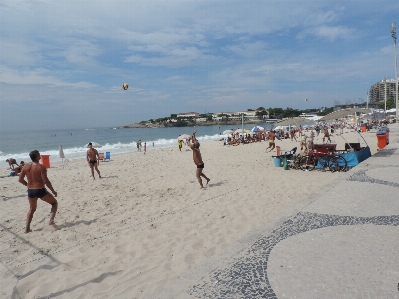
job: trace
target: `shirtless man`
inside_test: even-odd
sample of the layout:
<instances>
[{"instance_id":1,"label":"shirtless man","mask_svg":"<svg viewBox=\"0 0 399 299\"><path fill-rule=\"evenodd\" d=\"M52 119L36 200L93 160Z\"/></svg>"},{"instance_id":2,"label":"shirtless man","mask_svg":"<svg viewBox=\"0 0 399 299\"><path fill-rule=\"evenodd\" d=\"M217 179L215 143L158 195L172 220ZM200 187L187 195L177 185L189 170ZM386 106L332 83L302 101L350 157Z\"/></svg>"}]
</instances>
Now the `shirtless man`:
<instances>
[{"instance_id":1,"label":"shirtless man","mask_svg":"<svg viewBox=\"0 0 399 299\"><path fill-rule=\"evenodd\" d=\"M306 143L307 137L305 133L302 133L300 141L301 152L302 151L304 146L305 150L307 149L307 141Z\"/></svg>"},{"instance_id":2,"label":"shirtless man","mask_svg":"<svg viewBox=\"0 0 399 299\"><path fill-rule=\"evenodd\" d=\"M327 138L327 140L331 143L330 135L328 131L328 129L326 126L324 129L324 135L322 141L323 139L323 143L324 143L326 138Z\"/></svg>"},{"instance_id":3,"label":"shirtless man","mask_svg":"<svg viewBox=\"0 0 399 299\"><path fill-rule=\"evenodd\" d=\"M210 180L206 175L202 173L204 166L204 165L201 154L199 149L200 145L200 144L196 138L195 135L196 132L194 132L192 137L190 137L187 141L187 145L192 149L193 153L193 159L195 164L197 165L196 176L201 188L204 188L201 177L204 177L207 181L206 185L208 184ZM193 143L190 142L192 141Z\"/></svg>"},{"instance_id":4,"label":"shirtless man","mask_svg":"<svg viewBox=\"0 0 399 299\"><path fill-rule=\"evenodd\" d=\"M88 149L87 152L86 159L87 157L88 165L90 166L93 179L95 180L94 171L94 167L99 176L100 179L101 177L99 169L98 171L99 159L99 155L97 150L92 147L92 143L91 142L88 144L89 150Z\"/></svg>"},{"instance_id":5,"label":"shirtless man","mask_svg":"<svg viewBox=\"0 0 399 299\"><path fill-rule=\"evenodd\" d=\"M269 146L266 150L267 153L267 149L271 148L270 149L269 152L271 152L275 147L275 140L276 136L275 131L270 131L269 134Z\"/></svg>"},{"instance_id":6,"label":"shirtless man","mask_svg":"<svg viewBox=\"0 0 399 299\"><path fill-rule=\"evenodd\" d=\"M21 161L19 166L15 168L14 169L15 174L18 175L21 173L22 169L25 165L25 162L23 161Z\"/></svg>"},{"instance_id":7,"label":"shirtless man","mask_svg":"<svg viewBox=\"0 0 399 299\"><path fill-rule=\"evenodd\" d=\"M19 166L14 158L10 158L5 161L8 162L10 167L9 169L13 169L14 171L14 164L18 166Z\"/></svg>"},{"instance_id":8,"label":"shirtless man","mask_svg":"<svg viewBox=\"0 0 399 299\"><path fill-rule=\"evenodd\" d=\"M57 197L57 192L53 189L52 185L47 176L47 171L46 167L39 163L41 157L39 151L35 150L29 153L32 162L27 164L23 167L19 177L19 182L24 185L28 187L28 197L30 208L27 216L25 233L31 232L30 226L33 216L34 212L36 211L37 203L38 198L52 205L51 209L49 225L57 228L54 222L54 220L57 210L58 205L57 200L54 198ZM46 189L45 186L49 188L53 194L52 196ZM28 182L25 181L25 175L27 178Z\"/></svg>"}]
</instances>

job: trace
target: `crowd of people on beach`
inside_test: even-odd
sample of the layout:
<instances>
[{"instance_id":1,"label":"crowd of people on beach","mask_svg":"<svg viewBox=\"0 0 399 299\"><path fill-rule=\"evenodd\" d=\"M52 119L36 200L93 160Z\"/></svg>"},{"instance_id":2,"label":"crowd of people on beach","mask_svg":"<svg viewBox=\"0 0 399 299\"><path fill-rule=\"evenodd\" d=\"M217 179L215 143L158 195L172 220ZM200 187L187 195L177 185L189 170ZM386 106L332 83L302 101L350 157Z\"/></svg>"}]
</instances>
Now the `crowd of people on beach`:
<instances>
[{"instance_id":1,"label":"crowd of people on beach","mask_svg":"<svg viewBox=\"0 0 399 299\"><path fill-rule=\"evenodd\" d=\"M338 133L342 135L345 127L354 130L358 130L357 125L348 123L344 121L338 121L331 124L323 122L319 122L312 126L297 126L282 128L276 128L268 131L259 129L255 132L247 133L234 133L225 138L220 139L224 145L228 145L237 146L241 144L247 144L265 141L270 145L265 150L270 152L276 148L275 143L276 139L281 141L285 139L290 139L291 141L300 142L300 149L303 150L313 149L314 143L314 138L321 133L323 134L323 143L327 142L331 143L330 135ZM39 163L41 158L39 151L35 150L29 153L32 162L27 164L22 160L19 165L14 157L6 160L13 175L19 175L19 182L28 187L28 196L30 207L27 217L26 224L25 233L29 233L31 221L36 210L38 197L52 206L50 214L49 224L57 228L54 222L54 218L57 211L58 204L56 198L57 194L47 176L47 170L45 166ZM196 176L201 188L204 188L202 178L206 179L207 186L210 180L203 172L204 164L200 150L200 144L196 136L196 130L192 135L185 139L187 146L193 151L193 160L196 167ZM97 173L99 178L101 178L101 174L98 168L100 161L100 157L98 151L89 143L86 155L86 159L91 171L91 176L95 179L94 169ZM385 124L380 123L367 122L367 128L368 130L375 126L380 126ZM178 138L178 146L180 153L184 141ZM140 139L137 143L137 149L140 153L142 149L142 143ZM147 145L144 141L144 155L146 152ZM47 191L46 187L49 188L52 194Z\"/></svg>"},{"instance_id":2,"label":"crowd of people on beach","mask_svg":"<svg viewBox=\"0 0 399 299\"><path fill-rule=\"evenodd\" d=\"M238 132L230 134L225 138L219 139L226 145L237 146L241 144L247 144L264 141L270 145L265 149L269 152L275 149L275 144L276 140L290 139L291 141L300 142L301 150L313 149L314 139L322 134L322 139L323 143L331 143L331 136L335 134L343 134L344 129L357 130L359 129L356 123L351 123L344 120L340 120L332 123L322 122L318 122L313 125L301 127L303 125L295 126L277 127L272 130L259 130L256 132L250 132L242 134ZM383 122L373 121L375 122L360 123L361 125L365 125L369 131L373 127L384 126Z\"/></svg>"}]
</instances>

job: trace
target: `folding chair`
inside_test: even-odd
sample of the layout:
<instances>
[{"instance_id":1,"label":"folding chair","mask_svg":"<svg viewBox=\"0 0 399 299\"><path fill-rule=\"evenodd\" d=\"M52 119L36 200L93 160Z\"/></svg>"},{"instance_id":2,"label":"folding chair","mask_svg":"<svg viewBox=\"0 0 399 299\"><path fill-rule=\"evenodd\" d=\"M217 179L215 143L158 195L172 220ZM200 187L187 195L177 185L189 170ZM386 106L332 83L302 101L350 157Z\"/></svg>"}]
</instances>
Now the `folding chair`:
<instances>
[{"instance_id":1,"label":"folding chair","mask_svg":"<svg viewBox=\"0 0 399 299\"><path fill-rule=\"evenodd\" d=\"M102 161L110 161L110 155L111 157L110 152L106 152L105 155L105 159Z\"/></svg>"},{"instance_id":2,"label":"folding chair","mask_svg":"<svg viewBox=\"0 0 399 299\"><path fill-rule=\"evenodd\" d=\"M99 160L104 161L104 153L99 153Z\"/></svg>"}]
</instances>

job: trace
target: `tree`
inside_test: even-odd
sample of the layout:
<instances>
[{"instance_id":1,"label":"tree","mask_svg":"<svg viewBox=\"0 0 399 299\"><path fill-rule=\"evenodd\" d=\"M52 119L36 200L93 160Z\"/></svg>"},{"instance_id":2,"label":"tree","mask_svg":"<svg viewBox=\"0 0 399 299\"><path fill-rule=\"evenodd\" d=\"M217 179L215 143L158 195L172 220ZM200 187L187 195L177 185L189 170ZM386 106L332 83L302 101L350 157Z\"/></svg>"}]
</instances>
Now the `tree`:
<instances>
[{"instance_id":1,"label":"tree","mask_svg":"<svg viewBox=\"0 0 399 299\"><path fill-rule=\"evenodd\" d=\"M325 108L322 112L317 113L318 116L324 116L328 114L333 112L333 107L329 108Z\"/></svg>"},{"instance_id":2,"label":"tree","mask_svg":"<svg viewBox=\"0 0 399 299\"><path fill-rule=\"evenodd\" d=\"M387 99L386 105L386 109L388 110L396 107L395 101L394 98L389 98L391 99ZM385 101L380 101L378 104L379 109L385 109Z\"/></svg>"},{"instance_id":3,"label":"tree","mask_svg":"<svg viewBox=\"0 0 399 299\"><path fill-rule=\"evenodd\" d=\"M284 110L281 108L269 108L269 116L273 116L271 117L275 119L277 118L281 119L283 116Z\"/></svg>"},{"instance_id":4,"label":"tree","mask_svg":"<svg viewBox=\"0 0 399 299\"><path fill-rule=\"evenodd\" d=\"M287 107L287 109L283 111L283 117L286 118L298 117L301 113L299 110L295 109L295 110L291 108Z\"/></svg>"},{"instance_id":5,"label":"tree","mask_svg":"<svg viewBox=\"0 0 399 299\"><path fill-rule=\"evenodd\" d=\"M217 116L222 118L222 122L223 120L227 123L228 120L230 116L226 114L223 113L218 115Z\"/></svg>"},{"instance_id":6,"label":"tree","mask_svg":"<svg viewBox=\"0 0 399 299\"><path fill-rule=\"evenodd\" d=\"M258 108L255 114L255 117L256 115L259 119L263 119L265 115L268 115L267 111L265 109L261 110L258 110Z\"/></svg>"}]
</instances>

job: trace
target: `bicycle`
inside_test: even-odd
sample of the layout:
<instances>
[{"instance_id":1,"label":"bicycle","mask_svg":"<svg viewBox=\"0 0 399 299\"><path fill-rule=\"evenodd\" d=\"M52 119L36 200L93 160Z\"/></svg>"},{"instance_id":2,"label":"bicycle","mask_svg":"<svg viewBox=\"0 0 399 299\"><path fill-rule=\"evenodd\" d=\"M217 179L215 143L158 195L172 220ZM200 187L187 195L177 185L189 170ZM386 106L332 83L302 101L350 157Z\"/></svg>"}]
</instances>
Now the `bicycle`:
<instances>
[{"instance_id":1,"label":"bicycle","mask_svg":"<svg viewBox=\"0 0 399 299\"><path fill-rule=\"evenodd\" d=\"M333 153L328 153L309 151L306 155L302 157L299 163L300 169L304 171L313 171L316 166L321 167L324 169L328 167L331 172L341 171L345 171L347 166L346 160L342 157L338 155L334 155Z\"/></svg>"}]
</instances>

